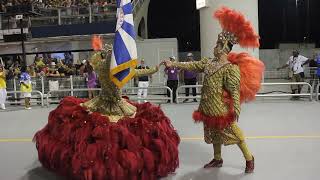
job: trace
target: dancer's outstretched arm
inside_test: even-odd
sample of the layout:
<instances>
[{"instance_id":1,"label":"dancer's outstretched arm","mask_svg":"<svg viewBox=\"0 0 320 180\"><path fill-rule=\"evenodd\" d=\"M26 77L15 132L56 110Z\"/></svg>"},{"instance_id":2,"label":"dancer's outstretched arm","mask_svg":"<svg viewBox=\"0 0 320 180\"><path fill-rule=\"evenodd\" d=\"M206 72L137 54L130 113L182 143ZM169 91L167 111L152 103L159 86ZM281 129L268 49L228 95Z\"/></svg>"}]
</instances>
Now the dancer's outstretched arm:
<instances>
[{"instance_id":1,"label":"dancer's outstretched arm","mask_svg":"<svg viewBox=\"0 0 320 180\"><path fill-rule=\"evenodd\" d=\"M135 73L134 77L148 76L153 74L157 72L158 72L159 68L159 65L156 65L158 66L148 69L135 69Z\"/></svg>"},{"instance_id":2,"label":"dancer's outstretched arm","mask_svg":"<svg viewBox=\"0 0 320 180\"><path fill-rule=\"evenodd\" d=\"M207 58L203 58L203 59L199 61L187 62L173 62L169 60L165 60L164 63L166 66L167 67L176 67L182 70L186 70L190 71L199 72L199 73L204 71L204 69L208 61L208 59Z\"/></svg>"}]
</instances>

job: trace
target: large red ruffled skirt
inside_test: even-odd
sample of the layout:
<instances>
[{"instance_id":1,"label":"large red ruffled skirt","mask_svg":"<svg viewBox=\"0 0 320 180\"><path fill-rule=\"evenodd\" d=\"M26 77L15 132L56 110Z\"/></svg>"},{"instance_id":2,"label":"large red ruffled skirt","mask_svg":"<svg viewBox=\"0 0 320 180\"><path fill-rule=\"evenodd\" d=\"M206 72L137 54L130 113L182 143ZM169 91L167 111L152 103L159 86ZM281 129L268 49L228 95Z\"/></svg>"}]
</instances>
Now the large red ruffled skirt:
<instances>
[{"instance_id":1,"label":"large red ruffled skirt","mask_svg":"<svg viewBox=\"0 0 320 180\"><path fill-rule=\"evenodd\" d=\"M55 110L50 113L48 123L43 129L36 133L34 139L38 152L38 156L41 163L46 168L70 179L91 180L100 180L104 179L113 180L153 180L167 175L175 171L179 164L178 153L178 145L180 141L179 137L168 119L160 108L149 103L139 104L134 104L137 108L137 113L135 118L125 118L116 123L109 122L108 118L98 113L89 113L82 107L78 104L85 102L85 100L72 97L66 97Z\"/></svg>"}]
</instances>

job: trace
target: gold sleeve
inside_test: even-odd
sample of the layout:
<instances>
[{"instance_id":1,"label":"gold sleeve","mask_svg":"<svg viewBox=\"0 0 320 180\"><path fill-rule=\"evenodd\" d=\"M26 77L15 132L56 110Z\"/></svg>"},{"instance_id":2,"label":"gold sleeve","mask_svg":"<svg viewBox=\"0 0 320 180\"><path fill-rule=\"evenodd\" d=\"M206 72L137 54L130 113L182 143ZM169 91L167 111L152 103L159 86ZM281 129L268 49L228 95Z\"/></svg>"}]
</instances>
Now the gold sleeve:
<instances>
[{"instance_id":1,"label":"gold sleeve","mask_svg":"<svg viewBox=\"0 0 320 180\"><path fill-rule=\"evenodd\" d=\"M238 66L236 65L231 65L229 69L225 80L225 84L224 84L226 89L230 94L233 100L234 111L239 118L241 108L240 103L240 70Z\"/></svg>"},{"instance_id":2,"label":"gold sleeve","mask_svg":"<svg viewBox=\"0 0 320 180\"><path fill-rule=\"evenodd\" d=\"M134 77L146 76L151 75L157 72L159 69L158 67L153 67L155 68L145 69L135 69L135 75Z\"/></svg>"},{"instance_id":3,"label":"gold sleeve","mask_svg":"<svg viewBox=\"0 0 320 180\"><path fill-rule=\"evenodd\" d=\"M182 70L192 71L197 72L203 72L208 60L208 59L205 58L199 61L187 62L173 62L173 66L178 68Z\"/></svg>"}]
</instances>

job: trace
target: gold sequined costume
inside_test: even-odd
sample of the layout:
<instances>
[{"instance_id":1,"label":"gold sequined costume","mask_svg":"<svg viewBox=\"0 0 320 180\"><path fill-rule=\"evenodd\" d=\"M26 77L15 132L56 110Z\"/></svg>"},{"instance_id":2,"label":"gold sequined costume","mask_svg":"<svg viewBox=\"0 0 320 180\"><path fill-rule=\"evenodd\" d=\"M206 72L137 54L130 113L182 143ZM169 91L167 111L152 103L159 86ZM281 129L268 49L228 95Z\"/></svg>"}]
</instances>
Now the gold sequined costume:
<instances>
[{"instance_id":1,"label":"gold sequined costume","mask_svg":"<svg viewBox=\"0 0 320 180\"><path fill-rule=\"evenodd\" d=\"M198 110L201 113L205 116L212 117L212 120L217 122L209 122L210 119L204 123L204 132L205 142L211 144L224 144L226 145L243 143L244 137L241 131L235 123L235 117L239 117L240 113L240 72L238 66L227 62L220 62L216 60L202 59L202 61L182 63L176 62L172 65L181 69L191 71L201 72L205 73L201 96L200 104ZM228 91L232 97L234 110L229 109L229 104L224 102L224 92ZM209 128L207 124L211 124Z\"/></svg>"},{"instance_id":2,"label":"gold sequined costume","mask_svg":"<svg viewBox=\"0 0 320 180\"><path fill-rule=\"evenodd\" d=\"M250 47L254 48L259 47L259 36L255 33L253 28L250 23L246 20L242 14L234 10L224 7L214 12L214 17L218 19L223 30L218 36L217 44L214 50L214 59L203 58L202 60L194 62L177 62L171 63L166 61L167 65L176 67L183 70L194 71L204 74L204 80L201 92L201 98L198 110L193 113L193 119L197 122L203 122L204 126L204 139L206 143L213 144L214 154L214 159L203 167L205 168L214 167L221 167L223 163L221 155L221 148L222 144L227 145L237 144L241 150L246 160L246 173L252 173L254 169L254 159L245 142L245 138L240 128L238 127L237 122L241 109L241 102L253 100L260 87L262 73L264 67L260 60L258 60L245 53L236 54L231 52L233 45L238 44L242 47ZM250 71L251 75L248 75L247 70ZM252 78L252 73L257 75Z\"/></svg>"},{"instance_id":3,"label":"gold sequined costume","mask_svg":"<svg viewBox=\"0 0 320 180\"><path fill-rule=\"evenodd\" d=\"M136 111L136 107L132 105L126 100L121 97L121 93L117 86L112 82L109 76L99 76L99 80L101 83L101 87L102 89L100 94L96 97L91 100L84 103L83 106L92 112L99 112L109 117L109 119L115 122L124 117L134 117ZM98 52L92 56L91 63L98 74L107 74L110 70L110 60L105 60L109 58L104 58L104 53ZM153 74L158 71L157 67L147 69L135 69L135 77L149 75Z\"/></svg>"}]
</instances>

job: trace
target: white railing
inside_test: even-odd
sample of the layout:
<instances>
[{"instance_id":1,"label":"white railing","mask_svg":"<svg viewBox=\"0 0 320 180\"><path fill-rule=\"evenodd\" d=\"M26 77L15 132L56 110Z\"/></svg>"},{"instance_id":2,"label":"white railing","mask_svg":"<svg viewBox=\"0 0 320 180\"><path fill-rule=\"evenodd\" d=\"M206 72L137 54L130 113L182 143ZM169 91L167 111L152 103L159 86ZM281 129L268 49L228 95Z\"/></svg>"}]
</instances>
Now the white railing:
<instances>
[{"instance_id":1,"label":"white railing","mask_svg":"<svg viewBox=\"0 0 320 180\"><path fill-rule=\"evenodd\" d=\"M178 105L179 103L179 99L187 99L191 98L195 99L193 98L199 99L202 97L198 95L196 96L179 96L179 91L184 88L202 88L203 85L181 85L183 86L179 86L176 91L176 100ZM190 94L192 94L191 92Z\"/></svg>"},{"instance_id":2,"label":"white railing","mask_svg":"<svg viewBox=\"0 0 320 180\"><path fill-rule=\"evenodd\" d=\"M122 88L122 95L130 96L130 100L168 100L173 104L173 92L168 86L164 86L160 85L161 86L137 87L126 87ZM43 107L45 103L44 100L44 96L46 99L46 105L49 106L49 104L55 102L60 102L59 97L64 97L58 95L58 100L51 99L53 93L57 93L70 92L70 95L73 96L75 92L86 92L90 90L96 91L100 91L102 88L87 89L89 88L82 88L81 86L77 87L77 82L74 82L75 78L71 76L70 78L66 78L64 82L69 84L66 89L49 90L45 95L45 91L49 88L44 86L45 82L44 78L40 78L37 83L42 83L37 85L37 90L33 89L32 93L40 94L41 101L34 101L32 102L40 103ZM283 97L304 96L309 97L310 100L312 100L314 94L317 100L320 95L319 91L320 89L320 83L318 83L316 87L315 83L314 86L306 82L289 82L287 83L262 83L262 86L280 86L301 85L308 86L310 91L307 93L294 94L286 93L261 93L256 95L256 97ZM155 94L150 94L145 98L138 98L132 95L135 91L140 89L152 89L165 90L170 92L170 98L165 95L155 96ZM199 95L193 97L191 92L190 95L191 96L179 95L180 90L186 88L198 88L196 89L202 88L202 85L183 85L178 87L176 93L177 102L178 104L180 99L188 99L190 98L195 99L199 99L202 97ZM17 82L13 81L14 90L8 90L7 94L13 94L13 101L9 101L6 103L15 104L19 104L22 102L16 100L18 96L16 95L23 92L17 90ZM38 99L40 96L33 96L32 99ZM82 98L84 94L81 93L80 95ZM312 93L315 88L316 92ZM81 78L81 83L83 80Z\"/></svg>"},{"instance_id":3,"label":"white railing","mask_svg":"<svg viewBox=\"0 0 320 180\"><path fill-rule=\"evenodd\" d=\"M270 69L272 70L265 70L264 73L264 78L267 79L288 79L289 77L289 69L274 70ZM315 78L312 76L316 76L317 67L304 67L304 72L306 80L307 79L311 79Z\"/></svg>"},{"instance_id":4,"label":"white railing","mask_svg":"<svg viewBox=\"0 0 320 180\"><path fill-rule=\"evenodd\" d=\"M169 91L170 95L170 97L150 97L150 96L145 98L141 97L142 98L130 98L130 100L170 100L171 104L173 102L172 95L173 94L171 89L169 87L165 86L150 86L148 87L126 87L122 88L123 91L128 90L148 89L164 89ZM46 106L49 107L50 103L56 103L60 101L61 100L50 100L52 93L71 92L69 93L73 94L73 92L86 92L90 90L93 91L101 91L101 88L92 88L90 89L86 88L82 88L80 89L65 89L48 91L47 95L46 96ZM126 93L122 93L122 95L129 95Z\"/></svg>"},{"instance_id":5,"label":"white railing","mask_svg":"<svg viewBox=\"0 0 320 180\"><path fill-rule=\"evenodd\" d=\"M39 91L34 90L30 93L35 93L40 95L40 100L42 101L31 101L31 103L41 103L41 106L44 107L44 98L43 93L42 93ZM13 104L20 104L24 102L19 101L15 101L16 99L16 97L14 101L7 101L4 103ZM19 91L7 91L7 94L14 94L14 95L23 93L25 92Z\"/></svg>"},{"instance_id":6,"label":"white railing","mask_svg":"<svg viewBox=\"0 0 320 180\"><path fill-rule=\"evenodd\" d=\"M273 94L274 93L266 94L257 94L256 97L284 97L305 96L309 96L311 102L313 98L313 94L312 92L313 88L312 87L309 83L305 82L290 82L288 83L262 83L262 86L271 86L288 85L307 85L310 89L310 93L306 93L294 94L285 93Z\"/></svg>"},{"instance_id":7,"label":"white railing","mask_svg":"<svg viewBox=\"0 0 320 180\"><path fill-rule=\"evenodd\" d=\"M48 91L47 95L46 96L46 106L49 107L50 103L54 102L58 102L61 100L49 100L52 94L52 93L67 92L72 92L70 93L77 92L87 92L88 90L97 91L101 91L101 88L93 88L91 89L85 88L81 89L66 89L56 90Z\"/></svg>"},{"instance_id":8,"label":"white railing","mask_svg":"<svg viewBox=\"0 0 320 180\"><path fill-rule=\"evenodd\" d=\"M307 85L310 89L310 93L291 94L287 93L280 93L274 94L276 93L262 94L257 94L256 97L283 97L304 96L308 96L311 102L313 98L312 87L309 83L303 82L290 82L288 83L261 83L262 86L269 86L290 85ZM178 99L186 99L193 98L195 97L185 96L179 96L179 90L183 88L202 88L202 85L187 85L185 86L179 86L176 93L177 103L179 102ZM199 99L202 96L196 96L195 98Z\"/></svg>"},{"instance_id":9,"label":"white railing","mask_svg":"<svg viewBox=\"0 0 320 180\"><path fill-rule=\"evenodd\" d=\"M172 102L173 104L173 91L167 86L151 86L147 87L125 87L121 89L125 91L128 90L133 90L146 89L150 90L148 89L164 89L168 91L169 91L170 97L150 97L150 96L145 98L141 97L142 98L135 98L133 97L129 99L132 100L169 100L171 104ZM124 95L129 95L126 93L121 93Z\"/></svg>"},{"instance_id":10,"label":"white railing","mask_svg":"<svg viewBox=\"0 0 320 180\"><path fill-rule=\"evenodd\" d=\"M316 90L316 101L319 101L320 96L319 98L320 94L319 92L320 90L320 83L318 83Z\"/></svg>"}]
</instances>

